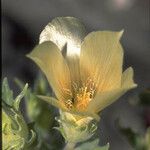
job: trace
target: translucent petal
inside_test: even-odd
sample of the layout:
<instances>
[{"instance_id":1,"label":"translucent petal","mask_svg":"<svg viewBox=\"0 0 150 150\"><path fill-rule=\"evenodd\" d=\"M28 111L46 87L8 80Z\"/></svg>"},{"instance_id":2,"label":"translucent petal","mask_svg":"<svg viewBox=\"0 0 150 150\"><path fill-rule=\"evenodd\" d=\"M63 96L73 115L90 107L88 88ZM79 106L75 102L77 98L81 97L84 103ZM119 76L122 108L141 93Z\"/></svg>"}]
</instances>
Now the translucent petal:
<instances>
[{"instance_id":1,"label":"translucent petal","mask_svg":"<svg viewBox=\"0 0 150 150\"><path fill-rule=\"evenodd\" d=\"M90 102L88 107L87 110L90 111L98 112L102 110L106 107L111 104L124 94L126 92L131 89L136 87L137 85L134 83L133 78L133 70L131 67L129 68L124 72L122 76L121 87L117 89L110 91L99 93L98 92L94 99Z\"/></svg>"},{"instance_id":2,"label":"translucent petal","mask_svg":"<svg viewBox=\"0 0 150 150\"><path fill-rule=\"evenodd\" d=\"M80 53L80 49L81 43L86 34L86 30L83 24L81 23L79 19L72 17L58 17L54 19L45 27L45 29L41 32L40 37L40 43L42 43L46 41L51 41L55 43L59 48L62 51L65 47L67 45L67 55L71 55L78 54Z\"/></svg>"},{"instance_id":3,"label":"translucent petal","mask_svg":"<svg viewBox=\"0 0 150 150\"><path fill-rule=\"evenodd\" d=\"M78 86L80 83L80 75L79 62L79 58L81 43L86 34L86 30L83 24L77 18L71 17L58 17L54 19L45 27L40 36L40 43L44 42L45 41L51 41L53 42L57 45L64 55L66 57L68 65L70 70L72 83L76 83Z\"/></svg>"},{"instance_id":4,"label":"translucent petal","mask_svg":"<svg viewBox=\"0 0 150 150\"><path fill-rule=\"evenodd\" d=\"M81 75L83 82L86 82L87 78L91 78L95 83L98 87L98 91L102 92L103 91L108 91L120 87L121 81L122 68L123 52L122 47L119 41L121 37L123 31L119 32L99 31L97 32L93 32L86 36L83 43L82 42L81 49L80 63L81 69Z\"/></svg>"},{"instance_id":5,"label":"translucent petal","mask_svg":"<svg viewBox=\"0 0 150 150\"><path fill-rule=\"evenodd\" d=\"M71 96L71 86L70 75L68 67L60 51L56 45L50 41L49 42L45 42L35 47L33 50L27 57L31 58L41 69L45 74L56 95L58 99L63 100L67 99L70 94Z\"/></svg>"}]
</instances>

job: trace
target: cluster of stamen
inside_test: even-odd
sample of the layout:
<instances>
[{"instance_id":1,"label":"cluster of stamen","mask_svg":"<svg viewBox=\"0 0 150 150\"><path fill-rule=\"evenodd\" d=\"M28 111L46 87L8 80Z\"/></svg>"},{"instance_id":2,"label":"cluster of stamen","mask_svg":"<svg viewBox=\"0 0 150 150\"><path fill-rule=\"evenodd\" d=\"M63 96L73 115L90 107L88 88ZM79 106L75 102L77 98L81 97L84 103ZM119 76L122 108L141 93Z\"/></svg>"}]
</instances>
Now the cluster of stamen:
<instances>
[{"instance_id":1,"label":"cluster of stamen","mask_svg":"<svg viewBox=\"0 0 150 150\"><path fill-rule=\"evenodd\" d=\"M69 109L75 108L76 109L82 111L86 109L89 103L93 98L95 94L96 89L96 85L94 83L91 79L88 79L85 84L82 84L82 86L78 87L77 84L74 83L73 88L74 88L73 92L74 91L72 98L68 99L65 103L66 107Z\"/></svg>"}]
</instances>

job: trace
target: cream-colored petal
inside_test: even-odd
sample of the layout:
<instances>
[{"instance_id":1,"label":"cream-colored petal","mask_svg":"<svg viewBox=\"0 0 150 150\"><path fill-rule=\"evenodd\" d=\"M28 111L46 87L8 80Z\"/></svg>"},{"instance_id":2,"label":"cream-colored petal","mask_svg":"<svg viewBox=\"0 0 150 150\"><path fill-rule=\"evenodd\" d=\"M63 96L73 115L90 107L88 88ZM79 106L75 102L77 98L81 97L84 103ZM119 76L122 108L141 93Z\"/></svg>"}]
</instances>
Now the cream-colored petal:
<instances>
[{"instance_id":1,"label":"cream-colored petal","mask_svg":"<svg viewBox=\"0 0 150 150\"><path fill-rule=\"evenodd\" d=\"M117 89L110 91L100 93L99 92L96 96L89 104L88 108L86 109L89 111L99 112L99 111L103 110L103 109L111 104L124 94L126 92L131 89L135 88L137 85L134 83L133 78L133 69L131 67L129 68L124 72L122 76L121 87L118 89Z\"/></svg>"},{"instance_id":2,"label":"cream-colored petal","mask_svg":"<svg viewBox=\"0 0 150 150\"><path fill-rule=\"evenodd\" d=\"M85 27L79 19L72 17L58 17L54 19L53 19L45 28L40 35L40 43L44 42L45 41L51 41L55 43L59 48L62 52L67 60L68 65L70 70L71 79L73 84L71 85L75 84L79 85L80 81L79 57L80 51L81 43L83 39L86 35L87 34L86 31Z\"/></svg>"},{"instance_id":3,"label":"cream-colored petal","mask_svg":"<svg viewBox=\"0 0 150 150\"><path fill-rule=\"evenodd\" d=\"M68 57L67 59L67 63L69 67L71 79L71 84L72 82L71 87L73 92L73 94L76 89L76 87L80 87L81 81L80 71L79 60L78 56L74 56L72 57Z\"/></svg>"},{"instance_id":4,"label":"cream-colored petal","mask_svg":"<svg viewBox=\"0 0 150 150\"><path fill-rule=\"evenodd\" d=\"M121 86L122 88L126 88L131 89L129 88L134 88L138 85L134 83L133 79L134 71L133 73L133 69L134 68L130 67L128 68L124 71L122 75Z\"/></svg>"},{"instance_id":5,"label":"cream-colored petal","mask_svg":"<svg viewBox=\"0 0 150 150\"><path fill-rule=\"evenodd\" d=\"M99 93L97 93L97 94L93 100L89 103L87 110L89 111L96 112L96 113L102 110L109 105L119 98L120 96L124 94L124 90L120 89L115 89L117 90L110 91Z\"/></svg>"},{"instance_id":6,"label":"cream-colored petal","mask_svg":"<svg viewBox=\"0 0 150 150\"><path fill-rule=\"evenodd\" d=\"M119 41L121 37L123 31L119 32L103 31L99 31L97 32L93 32L86 36L81 46L80 64L81 68L81 75L82 79L84 82L89 78L93 79L95 83L98 87L98 91L107 91L118 88L121 84L122 64L123 56L123 52L122 47Z\"/></svg>"},{"instance_id":7,"label":"cream-colored petal","mask_svg":"<svg viewBox=\"0 0 150 150\"><path fill-rule=\"evenodd\" d=\"M27 57L31 58L41 69L45 74L56 95L56 97L60 100L65 100L71 93L71 86L70 75L68 67L60 51L56 45L50 41L49 42L45 42L35 47L33 50Z\"/></svg>"}]
</instances>

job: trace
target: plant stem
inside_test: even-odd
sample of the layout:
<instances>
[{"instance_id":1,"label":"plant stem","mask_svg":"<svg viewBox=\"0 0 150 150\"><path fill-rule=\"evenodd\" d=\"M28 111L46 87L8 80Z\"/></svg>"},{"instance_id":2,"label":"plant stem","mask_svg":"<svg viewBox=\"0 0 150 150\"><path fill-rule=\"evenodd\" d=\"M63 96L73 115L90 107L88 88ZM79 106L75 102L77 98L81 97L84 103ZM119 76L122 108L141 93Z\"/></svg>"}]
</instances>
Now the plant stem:
<instances>
[{"instance_id":1,"label":"plant stem","mask_svg":"<svg viewBox=\"0 0 150 150\"><path fill-rule=\"evenodd\" d=\"M74 150L75 144L76 143L70 143L68 142L65 147L64 150Z\"/></svg>"}]
</instances>

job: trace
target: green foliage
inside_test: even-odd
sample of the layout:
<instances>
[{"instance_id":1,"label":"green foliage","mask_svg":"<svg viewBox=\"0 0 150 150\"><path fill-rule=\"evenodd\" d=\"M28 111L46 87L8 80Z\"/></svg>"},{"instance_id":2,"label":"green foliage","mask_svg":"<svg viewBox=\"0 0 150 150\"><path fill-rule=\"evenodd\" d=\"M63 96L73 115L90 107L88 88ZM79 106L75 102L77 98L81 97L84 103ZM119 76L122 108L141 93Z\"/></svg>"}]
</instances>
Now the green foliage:
<instances>
[{"instance_id":1,"label":"green foliage","mask_svg":"<svg viewBox=\"0 0 150 150\"><path fill-rule=\"evenodd\" d=\"M35 96L41 94L46 95L50 95L45 78L40 74L36 80L35 79L33 90L30 88L28 88L28 84L25 85L25 87L23 82L16 79L17 84L23 89L21 93L15 98L13 98L13 91L9 87L8 83L7 78L4 79L2 87L2 126L3 150L35 150L33 149L40 150L57 150L62 149L64 143L64 139L60 135L55 129L58 129L62 134L66 141L70 141L75 140L76 143L85 141L91 138L97 129L97 125L93 122L88 121L88 118L84 120L76 121L71 120L71 113L68 118L65 118L65 115L61 115L57 120L60 126L55 128L54 127L58 125L54 120L54 116L56 116L54 109L49 106L43 101L42 101ZM108 150L109 146L108 144L105 146L101 147L97 144L99 143L98 139L93 141L81 143L77 148L76 146L75 150ZM27 109L27 114L32 123L27 124L24 119L20 110L20 103L23 98L25 98L26 105Z\"/></svg>"},{"instance_id":2,"label":"green foliage","mask_svg":"<svg viewBox=\"0 0 150 150\"><path fill-rule=\"evenodd\" d=\"M48 87L47 82L43 75L40 73L37 77L33 85L35 86L32 89L30 88L29 87L26 93L25 98L26 104L27 114L30 120L30 121L40 124L42 121L41 128L43 125L47 125L47 129L49 129L51 125L50 124L50 120L52 125L52 120L54 120L54 119L50 117L52 117L53 109L48 106L47 103L44 102L37 98L39 97L35 96L40 94L43 95L50 95L50 91ZM19 86L21 89L24 85L25 84L21 81L17 79L15 79L16 82ZM45 119L45 116L49 117L50 119ZM44 130L44 127L43 128Z\"/></svg>"},{"instance_id":3,"label":"green foliage","mask_svg":"<svg viewBox=\"0 0 150 150\"><path fill-rule=\"evenodd\" d=\"M3 138L2 146L3 150L11 150L26 149L30 149L36 138L36 134L35 133L32 129L30 130L29 130L27 125L22 115L21 116L21 112L19 109L20 102L24 96L27 91L28 85L29 84L26 84L21 93L14 99L12 90L10 90L7 79L6 77L3 81L2 88L2 140Z\"/></svg>"},{"instance_id":4,"label":"green foliage","mask_svg":"<svg viewBox=\"0 0 150 150\"><path fill-rule=\"evenodd\" d=\"M57 122L59 123L59 127L55 127L55 129L59 130L64 138L66 142L76 143L85 141L89 139L94 135L96 130L97 130L97 125L96 121L95 121L91 118L87 117L77 120L75 118L72 114L61 111L60 110L60 114L61 114L59 118L56 118Z\"/></svg>"},{"instance_id":5,"label":"green foliage","mask_svg":"<svg viewBox=\"0 0 150 150\"><path fill-rule=\"evenodd\" d=\"M54 117L55 117L56 113L55 109L44 101L40 100L36 95L46 95L48 96L52 94L51 90L48 86L47 81L43 75L44 74L39 73L33 84L33 88L29 87L25 95L26 109L27 115L30 121L30 122L34 122L33 127L36 132L38 136L37 142L38 140L38 144L36 147L37 149L41 150L47 150L51 149L55 150L55 146L57 150L61 147L64 142L60 134L56 133L56 131L52 128L57 125L56 124ZM14 80L21 89L24 85L25 84L21 81L17 79ZM60 139L60 141L58 140L56 139Z\"/></svg>"},{"instance_id":6,"label":"green foliage","mask_svg":"<svg viewBox=\"0 0 150 150\"><path fill-rule=\"evenodd\" d=\"M4 100L7 105L12 106L13 104L13 92L14 91L10 90L8 83L7 78L4 78L2 88L2 99Z\"/></svg>"}]
</instances>

